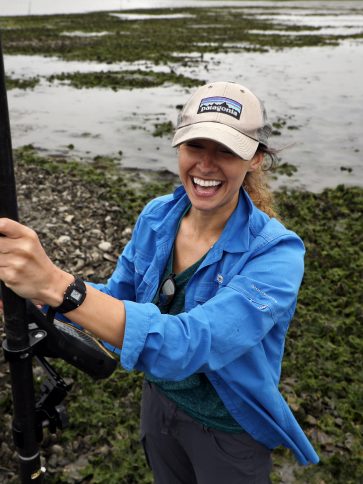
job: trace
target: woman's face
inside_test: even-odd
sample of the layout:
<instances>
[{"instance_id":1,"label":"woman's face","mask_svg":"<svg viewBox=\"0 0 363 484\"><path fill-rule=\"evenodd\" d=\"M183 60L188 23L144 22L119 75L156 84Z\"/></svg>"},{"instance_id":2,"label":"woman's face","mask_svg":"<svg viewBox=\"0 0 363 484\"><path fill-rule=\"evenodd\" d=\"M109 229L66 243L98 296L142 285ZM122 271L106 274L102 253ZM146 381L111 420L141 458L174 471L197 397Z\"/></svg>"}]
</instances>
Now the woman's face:
<instances>
[{"instance_id":1,"label":"woman's face","mask_svg":"<svg viewBox=\"0 0 363 484\"><path fill-rule=\"evenodd\" d=\"M179 175L193 207L197 210L215 212L227 212L232 213L238 202L239 191L247 172L255 170L262 162L263 155L257 153L252 160L247 161L240 158L223 145L211 140L197 139L179 145Z\"/></svg>"}]
</instances>

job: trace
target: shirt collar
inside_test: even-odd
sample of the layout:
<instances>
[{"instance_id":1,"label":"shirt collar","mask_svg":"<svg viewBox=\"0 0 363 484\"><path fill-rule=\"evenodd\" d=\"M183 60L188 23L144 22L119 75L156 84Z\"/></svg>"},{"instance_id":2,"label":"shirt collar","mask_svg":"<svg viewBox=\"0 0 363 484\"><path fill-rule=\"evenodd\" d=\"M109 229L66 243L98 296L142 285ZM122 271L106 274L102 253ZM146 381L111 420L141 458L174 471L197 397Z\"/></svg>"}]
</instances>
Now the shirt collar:
<instances>
[{"instance_id":1,"label":"shirt collar","mask_svg":"<svg viewBox=\"0 0 363 484\"><path fill-rule=\"evenodd\" d=\"M165 202L168 208L166 209L165 205L159 205L156 209L151 211L146 215L152 229L157 232L159 241L163 242L167 239L172 238L174 241L174 236L177 230L181 217L190 203L189 199L183 186L177 187L172 196Z\"/></svg>"},{"instance_id":2,"label":"shirt collar","mask_svg":"<svg viewBox=\"0 0 363 484\"><path fill-rule=\"evenodd\" d=\"M239 195L239 200L237 206L228 220L219 239L213 247L217 250L223 250L229 252L244 252L249 249L250 235L250 220L253 210L253 204L249 196L245 190L241 187ZM159 209L152 213L148 213L148 217L152 227L158 234L159 241L164 242L166 238L174 237L181 217L190 203L189 199L183 186L178 186L174 192L170 201L170 209L166 216L160 218ZM159 208L164 212L165 208Z\"/></svg>"}]
</instances>

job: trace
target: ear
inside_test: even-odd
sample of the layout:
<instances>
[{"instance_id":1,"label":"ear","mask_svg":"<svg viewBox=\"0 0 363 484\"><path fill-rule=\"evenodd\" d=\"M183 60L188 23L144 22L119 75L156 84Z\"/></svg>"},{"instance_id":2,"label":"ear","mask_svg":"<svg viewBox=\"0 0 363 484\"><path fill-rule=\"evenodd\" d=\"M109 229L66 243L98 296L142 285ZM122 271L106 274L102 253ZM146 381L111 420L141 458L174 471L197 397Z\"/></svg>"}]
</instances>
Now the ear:
<instances>
[{"instance_id":1,"label":"ear","mask_svg":"<svg viewBox=\"0 0 363 484\"><path fill-rule=\"evenodd\" d=\"M264 153L262 152L256 152L252 159L250 161L250 165L248 171L248 172L252 172L257 170L262 164L264 157Z\"/></svg>"}]
</instances>

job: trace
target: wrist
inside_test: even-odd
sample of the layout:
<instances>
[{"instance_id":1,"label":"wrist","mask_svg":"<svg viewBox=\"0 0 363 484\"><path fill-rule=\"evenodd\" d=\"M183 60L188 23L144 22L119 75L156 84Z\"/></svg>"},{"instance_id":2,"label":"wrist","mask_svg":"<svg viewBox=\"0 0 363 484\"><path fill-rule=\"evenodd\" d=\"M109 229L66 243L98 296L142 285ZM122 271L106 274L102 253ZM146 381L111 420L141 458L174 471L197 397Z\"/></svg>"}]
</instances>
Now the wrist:
<instances>
[{"instance_id":1,"label":"wrist","mask_svg":"<svg viewBox=\"0 0 363 484\"><path fill-rule=\"evenodd\" d=\"M48 280L49 282L47 287L44 292L45 292L43 299L44 303L52 307L57 307L62 304L65 292L68 286L74 282L74 276L64 271L57 268L57 269L53 274Z\"/></svg>"},{"instance_id":2,"label":"wrist","mask_svg":"<svg viewBox=\"0 0 363 484\"><path fill-rule=\"evenodd\" d=\"M69 284L64 293L63 297L63 301L57 307L53 307L53 311L61 313L67 313L73 311L79 307L84 301L86 297L87 293L86 285L82 279L78 278L74 278L71 284Z\"/></svg>"}]
</instances>

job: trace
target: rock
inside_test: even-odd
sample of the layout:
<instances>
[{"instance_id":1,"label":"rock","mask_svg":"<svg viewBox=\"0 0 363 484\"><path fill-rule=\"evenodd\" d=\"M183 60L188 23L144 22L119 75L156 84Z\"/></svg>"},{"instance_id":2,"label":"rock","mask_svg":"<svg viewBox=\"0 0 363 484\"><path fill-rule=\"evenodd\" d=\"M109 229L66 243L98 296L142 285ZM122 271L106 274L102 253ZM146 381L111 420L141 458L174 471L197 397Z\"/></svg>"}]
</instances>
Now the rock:
<instances>
[{"instance_id":1,"label":"rock","mask_svg":"<svg viewBox=\"0 0 363 484\"><path fill-rule=\"evenodd\" d=\"M66 211L70 209L69 208L68 206L58 206L57 209L58 213L61 213Z\"/></svg>"},{"instance_id":2,"label":"rock","mask_svg":"<svg viewBox=\"0 0 363 484\"><path fill-rule=\"evenodd\" d=\"M132 229L131 227L127 227L121 232L121 236L126 238L130 238L132 234Z\"/></svg>"},{"instance_id":3,"label":"rock","mask_svg":"<svg viewBox=\"0 0 363 484\"><path fill-rule=\"evenodd\" d=\"M100 261L102 258L101 254L99 252L93 251L90 256L91 256L91 260L94 262Z\"/></svg>"},{"instance_id":4,"label":"rock","mask_svg":"<svg viewBox=\"0 0 363 484\"><path fill-rule=\"evenodd\" d=\"M74 215L66 215L65 218L64 218L67 223L72 223L73 219L74 219Z\"/></svg>"},{"instance_id":5,"label":"rock","mask_svg":"<svg viewBox=\"0 0 363 484\"><path fill-rule=\"evenodd\" d=\"M309 423L311 425L316 425L317 423L317 419L311 415L307 415L306 419L305 419L307 423Z\"/></svg>"},{"instance_id":6,"label":"rock","mask_svg":"<svg viewBox=\"0 0 363 484\"><path fill-rule=\"evenodd\" d=\"M64 452L63 447L62 447L58 444L54 444L51 448L52 453L56 454L58 456L63 456L64 454Z\"/></svg>"},{"instance_id":7,"label":"rock","mask_svg":"<svg viewBox=\"0 0 363 484\"><path fill-rule=\"evenodd\" d=\"M61 235L56 241L57 245L61 246L69 244L71 241L71 237L67 235Z\"/></svg>"},{"instance_id":8,"label":"rock","mask_svg":"<svg viewBox=\"0 0 363 484\"><path fill-rule=\"evenodd\" d=\"M80 456L76 461L65 466L64 471L64 475L67 476L70 481L80 482L82 478L81 472L80 471L86 467L88 463L88 460L86 456Z\"/></svg>"},{"instance_id":9,"label":"rock","mask_svg":"<svg viewBox=\"0 0 363 484\"><path fill-rule=\"evenodd\" d=\"M120 216L120 208L110 202L106 204L99 196L97 186L79 181L69 180L65 177L60 180L58 173L48 173L44 176L42 168L30 165L25 168L17 167L18 204L20 220L36 230L49 256L58 266L87 280L98 282L105 281L113 271L117 257L122 249L120 235L130 223L130 219L126 221ZM41 457L51 480L62 474L62 482L82 482L81 469L87 466L88 460L84 454L92 447L87 441L87 436L81 436L74 452L70 444L59 445L60 437L45 431L42 446ZM3 402L0 411L0 484L18 482L18 459L13 442L12 432L11 393L9 366L4 360L3 353L0 351L0 401ZM40 366L33 365L34 381L36 385L43 381L44 373ZM0 315L0 329L1 341L6 337L3 328L3 321ZM100 454L105 455L111 450L102 443ZM73 382L63 374L66 383Z\"/></svg>"},{"instance_id":10,"label":"rock","mask_svg":"<svg viewBox=\"0 0 363 484\"><path fill-rule=\"evenodd\" d=\"M107 253L105 253L104 255L103 253L103 257L106 261L107 260L111 262L115 262L117 261L117 257L111 255Z\"/></svg>"},{"instance_id":11,"label":"rock","mask_svg":"<svg viewBox=\"0 0 363 484\"><path fill-rule=\"evenodd\" d=\"M109 252L112 248L112 244L110 242L106 241L101 241L103 242L99 243L98 248L104 252Z\"/></svg>"}]
</instances>

